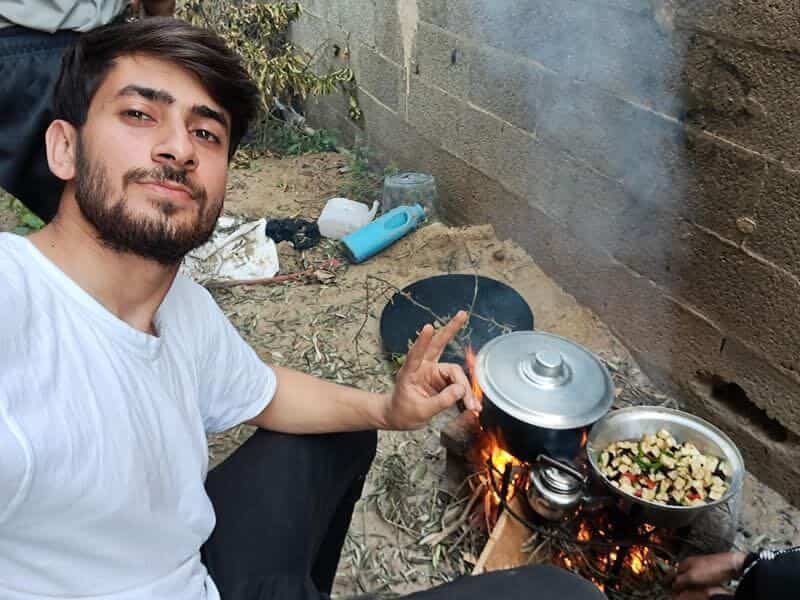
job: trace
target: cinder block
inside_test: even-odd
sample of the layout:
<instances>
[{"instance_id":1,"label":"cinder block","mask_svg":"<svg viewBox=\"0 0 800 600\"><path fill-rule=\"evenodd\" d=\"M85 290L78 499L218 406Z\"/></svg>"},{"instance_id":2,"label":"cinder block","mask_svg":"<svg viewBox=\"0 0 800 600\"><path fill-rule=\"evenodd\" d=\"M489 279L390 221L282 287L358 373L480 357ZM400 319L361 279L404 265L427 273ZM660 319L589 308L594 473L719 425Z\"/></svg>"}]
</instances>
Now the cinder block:
<instances>
[{"instance_id":1,"label":"cinder block","mask_svg":"<svg viewBox=\"0 0 800 600\"><path fill-rule=\"evenodd\" d=\"M765 411L767 415L795 434L800 435L800 374L785 369L744 345L741 341L735 338L726 338L721 346L721 357L719 370L714 373L729 382L734 383L742 388L750 402Z\"/></svg>"},{"instance_id":2,"label":"cinder block","mask_svg":"<svg viewBox=\"0 0 800 600\"><path fill-rule=\"evenodd\" d=\"M374 30L375 44L379 51L397 64L403 65L405 61L400 23L398 15L398 5L397 0L375 0L375 11Z\"/></svg>"},{"instance_id":3,"label":"cinder block","mask_svg":"<svg viewBox=\"0 0 800 600\"><path fill-rule=\"evenodd\" d=\"M698 382L686 387L686 409L713 423L731 436L743 455L746 467L762 481L775 489L796 505L800 505L800 446L797 436L791 435L786 440L781 442L772 440L760 429L754 427L752 420L745 415L736 413L713 397L708 387Z\"/></svg>"},{"instance_id":4,"label":"cinder block","mask_svg":"<svg viewBox=\"0 0 800 600\"><path fill-rule=\"evenodd\" d=\"M452 94L466 99L474 46L454 36L441 28L421 21L418 26L414 51L414 56L412 68L415 74Z\"/></svg>"},{"instance_id":5,"label":"cinder block","mask_svg":"<svg viewBox=\"0 0 800 600\"><path fill-rule=\"evenodd\" d=\"M576 0L557 2L492 2L474 0L449 3L447 28L460 36L495 47L510 54L531 59L558 73L566 80L588 81L605 90L655 107L671 114L678 114L680 109L679 77L682 61L683 43L675 43L673 36L665 35L651 16L643 16L632 11L610 10L602 4Z\"/></svg>"},{"instance_id":6,"label":"cinder block","mask_svg":"<svg viewBox=\"0 0 800 600\"><path fill-rule=\"evenodd\" d=\"M800 86L800 72L796 58L782 53L764 52L740 46L736 46L698 34L694 36L686 57L687 99L687 122L733 141L745 147L772 157L795 168L800 167L800 148L796 133L800 128L800 103L796 102L796 91Z\"/></svg>"},{"instance_id":7,"label":"cinder block","mask_svg":"<svg viewBox=\"0 0 800 600\"><path fill-rule=\"evenodd\" d=\"M800 318L800 285L797 280L768 265L758 262L738 248L729 245L699 230L674 243L671 249L674 265L669 275L673 278L662 283L676 296L697 306L726 332L747 341L754 349L794 370L800 370L800 339L795 332Z\"/></svg>"},{"instance_id":8,"label":"cinder block","mask_svg":"<svg viewBox=\"0 0 800 600\"><path fill-rule=\"evenodd\" d=\"M374 25L376 21L376 0L360 0L356 1L340 1L328 2L327 19L349 33L353 40L357 40L369 46L374 47L376 42L376 31Z\"/></svg>"},{"instance_id":9,"label":"cinder block","mask_svg":"<svg viewBox=\"0 0 800 600\"><path fill-rule=\"evenodd\" d=\"M362 44L351 45L354 54L353 59L357 84L390 108L395 111L400 110L401 90L404 79L404 74L401 66L390 61L376 52L371 48Z\"/></svg>"},{"instance_id":10,"label":"cinder block","mask_svg":"<svg viewBox=\"0 0 800 600\"><path fill-rule=\"evenodd\" d=\"M797 52L800 48L800 39L797 34L800 21L800 4L792 0L787 0L772 2L755 2L747 0L716 0L712 3L705 0L671 0L675 10L676 24L681 27L708 32L727 38L750 42L784 51Z\"/></svg>"},{"instance_id":11,"label":"cinder block","mask_svg":"<svg viewBox=\"0 0 800 600\"><path fill-rule=\"evenodd\" d=\"M763 158L721 141L702 132L689 131L685 138L685 149L682 155L667 155L665 159L670 170L675 174L676 187L673 191L680 210L676 211L690 221L715 231L724 237L738 243L745 240L746 235L737 224L738 219L752 217L756 207L769 200L770 194L767 189L769 181L769 170ZM681 177L685 182L680 185Z\"/></svg>"},{"instance_id":12,"label":"cinder block","mask_svg":"<svg viewBox=\"0 0 800 600\"><path fill-rule=\"evenodd\" d=\"M306 106L306 113L309 124L313 127L333 130L336 134L337 143L348 147L353 145L361 131L357 126L348 116L347 111L341 108L341 94L337 92L332 95L320 98L310 99Z\"/></svg>"},{"instance_id":13,"label":"cinder block","mask_svg":"<svg viewBox=\"0 0 800 600\"><path fill-rule=\"evenodd\" d=\"M447 24L450 0L417 0L417 7L420 20L444 28L448 25Z\"/></svg>"},{"instance_id":14,"label":"cinder block","mask_svg":"<svg viewBox=\"0 0 800 600\"><path fill-rule=\"evenodd\" d=\"M329 15L329 8L331 3L326 0L304 0L301 5L303 10L304 15L312 15L318 18L327 19Z\"/></svg>"},{"instance_id":15,"label":"cinder block","mask_svg":"<svg viewBox=\"0 0 800 600\"><path fill-rule=\"evenodd\" d=\"M320 18L308 13L304 13L300 18L291 25L290 36L293 43L307 51L312 52L320 44L320 40L327 39L327 23Z\"/></svg>"},{"instance_id":16,"label":"cinder block","mask_svg":"<svg viewBox=\"0 0 800 600\"><path fill-rule=\"evenodd\" d=\"M542 87L550 82L544 80L543 68L532 61L499 51L484 43L474 47L471 59L467 98L474 104L506 120L523 129L533 132L537 130L539 122L536 98L543 93Z\"/></svg>"},{"instance_id":17,"label":"cinder block","mask_svg":"<svg viewBox=\"0 0 800 600\"><path fill-rule=\"evenodd\" d=\"M746 236L745 246L779 265L795 275L800 277L800 173L790 173L779 164L771 163L763 167L763 191L759 196L759 201L752 213L755 229L752 235Z\"/></svg>"}]
</instances>

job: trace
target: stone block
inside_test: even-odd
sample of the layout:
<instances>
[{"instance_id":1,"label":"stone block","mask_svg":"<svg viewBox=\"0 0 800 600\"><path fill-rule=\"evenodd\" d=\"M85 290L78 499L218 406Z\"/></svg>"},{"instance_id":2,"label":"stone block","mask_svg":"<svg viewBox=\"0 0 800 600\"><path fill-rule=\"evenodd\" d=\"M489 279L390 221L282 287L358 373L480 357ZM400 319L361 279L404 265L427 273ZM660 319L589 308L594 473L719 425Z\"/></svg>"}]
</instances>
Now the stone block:
<instances>
[{"instance_id":1,"label":"stone block","mask_svg":"<svg viewBox=\"0 0 800 600\"><path fill-rule=\"evenodd\" d=\"M551 81L544 77L544 69L532 61L521 57L516 57L497 50L485 44L473 47L470 67L467 97L470 102L525 130L532 132L536 131L539 123L536 100L542 93L542 86Z\"/></svg>"},{"instance_id":2,"label":"stone block","mask_svg":"<svg viewBox=\"0 0 800 600\"><path fill-rule=\"evenodd\" d=\"M358 41L370 46L374 47L376 43L376 31L374 25L377 13L376 0L360 0L356 1L336 1L328 3L327 19L350 34L353 41Z\"/></svg>"},{"instance_id":3,"label":"stone block","mask_svg":"<svg viewBox=\"0 0 800 600\"><path fill-rule=\"evenodd\" d=\"M738 220L754 216L755 208L769 199L770 194L767 190L769 178L769 168L763 158L721 141L705 133L690 130L685 137L685 149L682 156L667 157L668 167L675 175L673 179L678 185L676 192L680 194L678 200L679 208L676 212L691 222L715 231L724 237L737 243L744 241L747 235L737 226ZM680 185L680 176L685 179Z\"/></svg>"},{"instance_id":4,"label":"stone block","mask_svg":"<svg viewBox=\"0 0 800 600\"><path fill-rule=\"evenodd\" d=\"M340 98L344 95L336 91L334 94L320 98L310 99L306 106L306 113L309 124L315 128L325 128L335 132L337 143L346 147L352 146L361 132L357 125L349 118L346 109L342 110L342 105L347 103Z\"/></svg>"},{"instance_id":5,"label":"stone block","mask_svg":"<svg viewBox=\"0 0 800 600\"><path fill-rule=\"evenodd\" d=\"M765 257L779 266L800 277L800 173L788 171L779 164L772 163L763 165L763 190L759 195L759 202L751 213L755 227L754 232L745 239L745 247Z\"/></svg>"},{"instance_id":6,"label":"stone block","mask_svg":"<svg viewBox=\"0 0 800 600\"><path fill-rule=\"evenodd\" d=\"M756 49L733 45L701 35L694 35L686 59L686 120L691 124L757 152L763 153L794 168L800 167L800 148L796 133L800 128L800 105L795 99L796 91L800 86L800 72L796 58L785 54L762 52Z\"/></svg>"},{"instance_id":7,"label":"stone block","mask_svg":"<svg viewBox=\"0 0 800 600\"><path fill-rule=\"evenodd\" d=\"M800 284L796 279L771 265L758 261L731 242L727 242L699 228L683 217L645 208L637 210L637 218L628 213L620 219L626 227L610 248L616 258L658 284L674 297L695 307L725 332L746 341L766 356L790 369L799 369L800 340L794 333L795 324L800 321L800 305L796 302L800 294Z\"/></svg>"},{"instance_id":8,"label":"stone block","mask_svg":"<svg viewBox=\"0 0 800 600\"><path fill-rule=\"evenodd\" d=\"M412 67L415 74L434 85L462 98L466 98L474 47L439 27L420 21L417 32Z\"/></svg>"},{"instance_id":9,"label":"stone block","mask_svg":"<svg viewBox=\"0 0 800 600\"><path fill-rule=\"evenodd\" d=\"M792 0L782 0L770 2L746 0L716 0L712 3L705 0L671 0L677 26L713 34L723 38L740 40L780 50L791 52L800 52L800 39L797 34L800 23L800 4Z\"/></svg>"},{"instance_id":10,"label":"stone block","mask_svg":"<svg viewBox=\"0 0 800 600\"><path fill-rule=\"evenodd\" d=\"M398 7L397 0L376 0L374 27L375 44L378 50L388 58L398 64L403 65L405 61L400 23L398 15Z\"/></svg>"},{"instance_id":11,"label":"stone block","mask_svg":"<svg viewBox=\"0 0 800 600\"><path fill-rule=\"evenodd\" d=\"M322 40L327 39L327 23L322 19L309 13L304 13L300 18L291 25L290 33L290 37L293 43L307 52L313 52L319 45Z\"/></svg>"},{"instance_id":12,"label":"stone block","mask_svg":"<svg viewBox=\"0 0 800 600\"><path fill-rule=\"evenodd\" d=\"M355 44L352 48L356 79L358 86L364 89L394 111L400 110L402 89L404 78L403 70L401 66L388 60L373 49L363 44Z\"/></svg>"},{"instance_id":13,"label":"stone block","mask_svg":"<svg viewBox=\"0 0 800 600\"><path fill-rule=\"evenodd\" d=\"M417 0L417 6L420 20L443 28L447 26L449 4L451 0Z\"/></svg>"},{"instance_id":14,"label":"stone block","mask_svg":"<svg viewBox=\"0 0 800 600\"><path fill-rule=\"evenodd\" d=\"M725 404L716 399L707 386L700 382L696 382L685 388L686 408L692 412L714 424L728 434L738 446L742 454L747 468L758 476L758 478L779 492L796 505L800 505L800 445L796 436L791 435L784 441L771 440L761 429L754 428L752 420L745 415L732 410Z\"/></svg>"},{"instance_id":15,"label":"stone block","mask_svg":"<svg viewBox=\"0 0 800 600\"><path fill-rule=\"evenodd\" d=\"M746 395L747 399L753 406L764 411L766 417L776 420L779 426L761 425L765 435L778 439L784 439L779 430L783 427L800 436L800 373L789 371L749 348L738 339L726 337L721 347L720 367L713 373L727 382L738 385ZM779 436L770 433L777 429ZM753 427L760 425L758 419Z\"/></svg>"},{"instance_id":16,"label":"stone block","mask_svg":"<svg viewBox=\"0 0 800 600\"><path fill-rule=\"evenodd\" d=\"M680 113L680 83L677 76L682 66L684 37L665 34L651 16L644 17L631 11L610 10L601 3L592 3L581 0L566 0L559 2L494 2L487 0L468 0L448 4L447 28L458 35L537 62L558 73L566 80L589 81L602 89L676 115Z\"/></svg>"}]
</instances>

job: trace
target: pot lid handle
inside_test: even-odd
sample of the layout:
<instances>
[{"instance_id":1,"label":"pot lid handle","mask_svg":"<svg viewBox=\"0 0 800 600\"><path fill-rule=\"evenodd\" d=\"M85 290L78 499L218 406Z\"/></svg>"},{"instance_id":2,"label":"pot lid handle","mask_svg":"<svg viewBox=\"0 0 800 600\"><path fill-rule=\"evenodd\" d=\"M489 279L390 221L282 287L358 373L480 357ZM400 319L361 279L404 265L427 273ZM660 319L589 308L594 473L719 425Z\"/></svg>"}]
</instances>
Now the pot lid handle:
<instances>
[{"instance_id":1,"label":"pot lid handle","mask_svg":"<svg viewBox=\"0 0 800 600\"><path fill-rule=\"evenodd\" d=\"M522 374L532 383L540 387L544 387L548 388L561 386L570 380L571 376L571 371L562 353L556 350L548 349L544 349L535 352L527 358L523 358L521 365Z\"/></svg>"}]
</instances>

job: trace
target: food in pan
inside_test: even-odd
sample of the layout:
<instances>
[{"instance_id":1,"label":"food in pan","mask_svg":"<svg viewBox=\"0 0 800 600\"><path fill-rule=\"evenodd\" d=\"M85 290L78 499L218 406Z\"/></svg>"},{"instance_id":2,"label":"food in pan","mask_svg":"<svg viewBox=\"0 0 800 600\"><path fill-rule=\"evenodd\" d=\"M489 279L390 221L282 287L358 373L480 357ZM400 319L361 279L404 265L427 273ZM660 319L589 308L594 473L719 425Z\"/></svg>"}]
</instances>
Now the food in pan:
<instances>
[{"instance_id":1,"label":"food in pan","mask_svg":"<svg viewBox=\"0 0 800 600\"><path fill-rule=\"evenodd\" d=\"M639 440L620 441L612 443L600 454L599 463L600 470L613 486L628 494L657 504L673 506L696 506L721 499L729 488L732 471L730 464L717 457L703 454L691 442L679 443L667 430L662 429L656 435L646 434Z\"/></svg>"}]
</instances>

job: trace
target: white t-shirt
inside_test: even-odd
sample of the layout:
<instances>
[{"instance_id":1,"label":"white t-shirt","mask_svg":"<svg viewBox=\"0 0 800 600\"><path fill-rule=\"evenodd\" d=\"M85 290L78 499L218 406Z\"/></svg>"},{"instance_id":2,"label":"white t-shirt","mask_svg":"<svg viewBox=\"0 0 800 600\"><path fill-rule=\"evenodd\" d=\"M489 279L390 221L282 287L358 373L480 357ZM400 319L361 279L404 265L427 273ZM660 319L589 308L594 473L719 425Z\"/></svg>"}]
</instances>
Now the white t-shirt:
<instances>
[{"instance_id":1,"label":"white t-shirt","mask_svg":"<svg viewBox=\"0 0 800 600\"><path fill-rule=\"evenodd\" d=\"M10 234L0 234L0 597L4 600L82 599L103 600L217 600L218 594L200 560L199 549L214 528L215 516L203 486L208 466L206 431L221 431L256 416L272 400L276 387L275 374L241 338L206 291L188 278L178 276L156 314L157 337L142 333L115 317L54 265L26 239Z\"/></svg>"}]
</instances>

